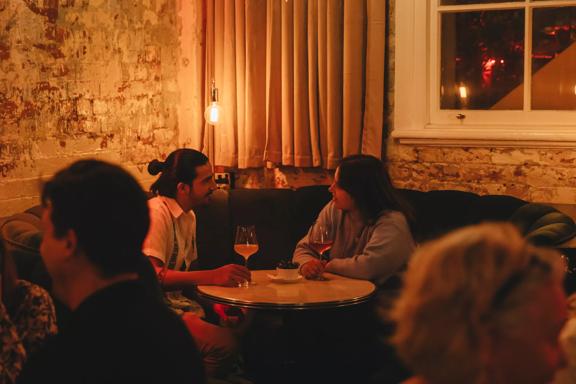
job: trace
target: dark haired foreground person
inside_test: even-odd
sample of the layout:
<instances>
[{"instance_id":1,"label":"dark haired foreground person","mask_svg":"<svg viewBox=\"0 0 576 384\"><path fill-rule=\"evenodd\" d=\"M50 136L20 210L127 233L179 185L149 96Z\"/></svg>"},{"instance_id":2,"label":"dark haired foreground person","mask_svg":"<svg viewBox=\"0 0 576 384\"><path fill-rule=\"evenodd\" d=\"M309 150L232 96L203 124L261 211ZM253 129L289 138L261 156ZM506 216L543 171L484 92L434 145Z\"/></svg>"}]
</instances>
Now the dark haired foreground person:
<instances>
[{"instance_id":1,"label":"dark haired foreground person","mask_svg":"<svg viewBox=\"0 0 576 384\"><path fill-rule=\"evenodd\" d=\"M77 162L59 172L44 186L42 194L44 235L40 249L40 253L53 282L53 291L73 312L66 328L28 361L19 379L19 383L134 383L141 382L172 383L204 383L204 372L195 345L184 324L138 275L147 262L140 251L149 226L149 216L146 196L136 180L118 166L95 160L86 160Z\"/></svg>"},{"instance_id":2,"label":"dark haired foreground person","mask_svg":"<svg viewBox=\"0 0 576 384\"><path fill-rule=\"evenodd\" d=\"M567 317L567 306L562 284L564 271L560 256L557 252L530 246L521 236L515 227L509 224L482 224L458 230L418 249L411 261L405 277L405 286L392 314L398 328L393 338L400 354L417 376L408 383L445 384L458 383L499 384L517 383L528 384L544 384L552 381L555 371L565 364L558 337Z\"/></svg>"},{"instance_id":3,"label":"dark haired foreground person","mask_svg":"<svg viewBox=\"0 0 576 384\"><path fill-rule=\"evenodd\" d=\"M196 219L193 208L208 203L212 193L216 188L211 165L205 155L195 149L177 149L169 155L164 162L154 160L148 165L149 174L161 174L150 188L155 197L149 200L151 227L144 244L142 252L149 258L155 269L160 283L166 294L170 307L177 313L181 314L201 353L207 374L214 377L223 377L230 373L236 356L237 342L231 330L208 323L202 319L204 313L202 308L198 303L182 294L182 290L200 285L236 286L240 283L250 279L250 271L242 265L230 264L211 270L195 270L195 263L197 259L196 236Z\"/></svg>"},{"instance_id":4,"label":"dark haired foreground person","mask_svg":"<svg viewBox=\"0 0 576 384\"><path fill-rule=\"evenodd\" d=\"M0 240L0 384L11 384L15 382L17 377L20 372L27 357L33 354L42 347L48 338L57 332L55 309L52 300L47 292L39 286L23 280L18 279L13 261L10 256L5 250L3 242Z\"/></svg>"}]
</instances>

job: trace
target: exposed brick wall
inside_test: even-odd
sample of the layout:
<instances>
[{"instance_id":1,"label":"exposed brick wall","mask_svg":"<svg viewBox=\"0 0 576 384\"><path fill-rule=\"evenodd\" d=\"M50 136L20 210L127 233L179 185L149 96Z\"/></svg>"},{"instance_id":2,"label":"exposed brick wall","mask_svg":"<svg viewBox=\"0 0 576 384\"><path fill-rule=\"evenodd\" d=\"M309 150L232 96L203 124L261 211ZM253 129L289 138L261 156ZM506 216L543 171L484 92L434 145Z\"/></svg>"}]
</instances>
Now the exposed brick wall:
<instances>
[{"instance_id":1,"label":"exposed brick wall","mask_svg":"<svg viewBox=\"0 0 576 384\"><path fill-rule=\"evenodd\" d=\"M123 164L146 184L148 179L141 172L145 163L155 157L162 157L176 146L179 138L178 121L179 92L180 28L179 8L183 0L0 0L0 135L0 215L12 213L37 203L39 177L53 174L55 170L81 157L98 157Z\"/></svg>"},{"instance_id":2,"label":"exposed brick wall","mask_svg":"<svg viewBox=\"0 0 576 384\"><path fill-rule=\"evenodd\" d=\"M409 145L400 145L392 139L388 139L388 156L392 176L397 186L422 190L455 189L475 192L482 194L509 194L529 201L568 204L576 203L576 153L569 149L499 148L475 148L429 147ZM387 93L389 101L389 126L393 127L394 123L392 118L394 87L393 77L394 65L394 2L402 0L389 0L392 13L390 18L389 53L391 60Z\"/></svg>"},{"instance_id":3,"label":"exposed brick wall","mask_svg":"<svg viewBox=\"0 0 576 384\"><path fill-rule=\"evenodd\" d=\"M278 168L250 169L238 170L236 173L236 186L242 188L289 188L293 189L309 185L327 185L332 184L333 172L321 169L309 168L283 167Z\"/></svg>"}]
</instances>

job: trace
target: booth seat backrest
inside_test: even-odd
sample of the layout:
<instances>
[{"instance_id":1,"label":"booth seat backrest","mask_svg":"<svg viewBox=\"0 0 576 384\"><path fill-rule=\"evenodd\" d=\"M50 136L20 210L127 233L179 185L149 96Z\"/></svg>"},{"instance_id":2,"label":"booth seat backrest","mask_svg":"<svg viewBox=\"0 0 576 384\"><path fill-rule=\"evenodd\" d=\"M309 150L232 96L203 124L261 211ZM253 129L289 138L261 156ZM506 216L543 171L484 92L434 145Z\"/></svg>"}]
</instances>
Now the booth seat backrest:
<instances>
[{"instance_id":1,"label":"booth seat backrest","mask_svg":"<svg viewBox=\"0 0 576 384\"><path fill-rule=\"evenodd\" d=\"M20 213L1 219L0 220L0 236L3 240L5 245L6 251L10 252L15 263L18 275L23 278L50 290L51 284L51 280L41 259L39 253L39 248L42 238L42 234L39 208L34 207L24 212Z\"/></svg>"},{"instance_id":2,"label":"booth seat backrest","mask_svg":"<svg viewBox=\"0 0 576 384\"><path fill-rule=\"evenodd\" d=\"M229 263L242 263L241 257L233 252L234 233L235 227L240 224L255 224L260 247L258 252L249 259L249 266L253 269L273 269L280 260L291 258L296 244L306 233L320 211L332 199L327 185L302 187L295 190L283 189L240 189L215 192L212 201L209 205L195 209L197 217L197 243L200 263L200 267L210 269ZM494 221L508 220L517 209L527 203L511 196L489 195L481 196L474 193L452 190L430 191L426 192L404 189L399 192L413 209L415 218L412 230L417 241L426 241L440 236L454 229L487 220Z\"/></svg>"},{"instance_id":3,"label":"booth seat backrest","mask_svg":"<svg viewBox=\"0 0 576 384\"><path fill-rule=\"evenodd\" d=\"M259 246L258 252L251 257L248 264L251 269L273 269L279 260L291 258L294 247L294 240L292 232L293 214L293 205L294 191L287 189L262 189L255 191L240 189L232 191L230 195L230 206L232 221L232 238L237 225L255 225ZM237 260L243 260L233 252Z\"/></svg>"},{"instance_id":4,"label":"booth seat backrest","mask_svg":"<svg viewBox=\"0 0 576 384\"><path fill-rule=\"evenodd\" d=\"M408 203L412 207L415 220L413 227L413 234L418 242L430 240L441 236L457 228L486 221L507 221L517 209L528 203L512 196L500 195L487 195L481 196L474 193L455 190L442 190L426 192L406 189L399 189L400 194Z\"/></svg>"},{"instance_id":5,"label":"booth seat backrest","mask_svg":"<svg viewBox=\"0 0 576 384\"><path fill-rule=\"evenodd\" d=\"M242 258L233 251L234 229L238 224L255 224L260 248L249 260L250 269L273 269L281 259L290 259L296 244L305 234L321 210L332 198L327 186L308 186L296 190L282 189L242 189L215 192L209 205L195 209L197 220L197 244L200 268L211 269L233 262L242 262ZM556 245L576 234L576 226L571 218L551 207L528 203L514 197L491 195L480 196L473 193L449 190L424 192L412 190L400 190L401 194L414 209L416 220L413 230L415 238L419 241L428 240L442 235L455 228L488 220L493 221L507 220L517 225L528 239L541 245ZM19 274L23 278L50 289L50 279L40 258L38 249L42 236L40 221L41 208L37 206L24 212L0 220L0 234L5 241L8 251L12 252Z\"/></svg>"},{"instance_id":6,"label":"booth seat backrest","mask_svg":"<svg viewBox=\"0 0 576 384\"><path fill-rule=\"evenodd\" d=\"M217 190L212 194L212 198L210 204L198 208L194 210L197 218L197 235L196 242L199 258L199 265L201 269L212 269L231 262L231 222L229 206L228 192L223 190Z\"/></svg>"},{"instance_id":7,"label":"booth seat backrest","mask_svg":"<svg viewBox=\"0 0 576 384\"><path fill-rule=\"evenodd\" d=\"M298 242L308 231L311 225L313 224L321 210L332 198L331 194L328 190L328 186L320 185L315 186L308 186L299 188L294 191L293 214L293 233L294 239Z\"/></svg>"},{"instance_id":8,"label":"booth seat backrest","mask_svg":"<svg viewBox=\"0 0 576 384\"><path fill-rule=\"evenodd\" d=\"M285 189L239 189L227 191L216 191L210 204L195 209L197 220L197 243L200 268L211 269L229 263L242 263L243 259L233 251L235 229L237 225L255 225L259 246L259 251L250 257L248 265L252 269L273 269L280 260L291 258L296 244L304 235L322 208L332 198L326 186L311 186L295 190Z\"/></svg>"}]
</instances>

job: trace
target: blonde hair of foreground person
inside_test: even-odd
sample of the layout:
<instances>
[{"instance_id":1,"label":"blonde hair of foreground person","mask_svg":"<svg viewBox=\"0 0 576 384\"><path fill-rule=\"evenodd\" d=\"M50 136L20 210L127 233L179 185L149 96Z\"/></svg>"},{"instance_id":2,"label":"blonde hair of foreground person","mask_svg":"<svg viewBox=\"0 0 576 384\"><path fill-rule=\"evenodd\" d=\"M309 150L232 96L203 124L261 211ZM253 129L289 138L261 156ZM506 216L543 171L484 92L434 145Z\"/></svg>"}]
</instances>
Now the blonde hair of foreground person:
<instances>
[{"instance_id":1,"label":"blonde hair of foreground person","mask_svg":"<svg viewBox=\"0 0 576 384\"><path fill-rule=\"evenodd\" d=\"M533 247L526 242L513 225L489 223L477 225L458 230L423 246L415 252L406 273L404 289L391 314L398 325L392 340L401 356L420 380L412 381L434 384L457 383L544 383L550 381L555 371L564 364L564 358L558 343L558 334L566 319L566 307L563 289L564 264L556 251Z\"/></svg>"}]
</instances>

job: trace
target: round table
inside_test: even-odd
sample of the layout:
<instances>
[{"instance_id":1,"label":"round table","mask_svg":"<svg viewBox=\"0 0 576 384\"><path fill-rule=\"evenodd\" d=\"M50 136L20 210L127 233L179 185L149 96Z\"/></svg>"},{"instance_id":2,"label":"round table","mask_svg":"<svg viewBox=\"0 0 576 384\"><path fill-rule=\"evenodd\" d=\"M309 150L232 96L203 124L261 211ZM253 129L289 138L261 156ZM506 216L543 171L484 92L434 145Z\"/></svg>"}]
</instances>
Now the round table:
<instances>
[{"instance_id":1,"label":"round table","mask_svg":"<svg viewBox=\"0 0 576 384\"><path fill-rule=\"evenodd\" d=\"M353 279L329 273L324 273L324 280L309 280L302 278L294 282L281 282L273 278L277 275L275 270L252 271L252 284L248 287L228 287L201 285L197 287L199 295L211 301L241 307L259 309L313 309L341 307L355 305L367 301L375 291L375 286L371 281Z\"/></svg>"}]
</instances>

